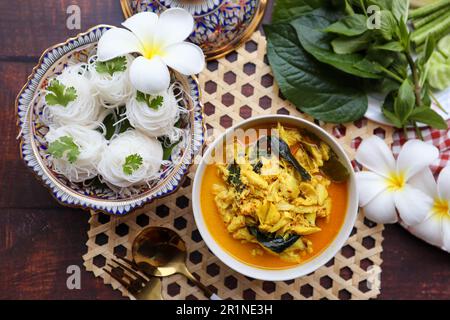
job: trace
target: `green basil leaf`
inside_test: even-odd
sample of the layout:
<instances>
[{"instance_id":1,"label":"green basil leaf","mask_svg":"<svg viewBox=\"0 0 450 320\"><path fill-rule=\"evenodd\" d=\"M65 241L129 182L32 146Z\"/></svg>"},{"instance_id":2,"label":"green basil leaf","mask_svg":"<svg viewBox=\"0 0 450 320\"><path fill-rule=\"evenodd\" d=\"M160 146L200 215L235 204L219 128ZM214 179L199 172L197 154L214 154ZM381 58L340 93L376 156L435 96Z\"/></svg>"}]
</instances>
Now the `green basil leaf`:
<instances>
[{"instance_id":1,"label":"green basil leaf","mask_svg":"<svg viewBox=\"0 0 450 320\"><path fill-rule=\"evenodd\" d=\"M356 36L362 34L367 31L367 16L360 14L355 14L350 16L347 16L325 28L324 31L341 35L350 36Z\"/></svg>"},{"instance_id":2,"label":"green basil leaf","mask_svg":"<svg viewBox=\"0 0 450 320\"><path fill-rule=\"evenodd\" d=\"M314 9L308 5L306 1L298 0L277 0L274 4L274 9L272 17L272 20L274 23L279 22L288 21L294 18L299 16L304 13L305 13L310 11Z\"/></svg>"},{"instance_id":3,"label":"green basil leaf","mask_svg":"<svg viewBox=\"0 0 450 320\"><path fill-rule=\"evenodd\" d=\"M278 85L283 95L302 111L320 120L335 123L344 123L359 119L365 114L368 105L367 96L360 88L359 81L321 63L309 55L302 47L294 29L290 24L284 23L263 26L268 40L267 46L268 58Z\"/></svg>"},{"instance_id":4,"label":"green basil leaf","mask_svg":"<svg viewBox=\"0 0 450 320\"><path fill-rule=\"evenodd\" d=\"M393 14L395 18L399 21L404 20L402 21L406 22L408 18L409 8L409 0L392 0L391 9Z\"/></svg>"},{"instance_id":5,"label":"green basil leaf","mask_svg":"<svg viewBox=\"0 0 450 320\"><path fill-rule=\"evenodd\" d=\"M370 33L365 33L355 37L346 37L342 36L335 39L331 42L332 47L334 52L338 54L349 54L357 52L365 49L369 46L371 39Z\"/></svg>"},{"instance_id":6,"label":"green basil leaf","mask_svg":"<svg viewBox=\"0 0 450 320\"><path fill-rule=\"evenodd\" d=\"M423 123L437 129L444 130L448 129L448 126L446 121L436 112L432 109L428 107L418 107L420 108L415 108L412 112L409 118L411 120Z\"/></svg>"},{"instance_id":7,"label":"green basil leaf","mask_svg":"<svg viewBox=\"0 0 450 320\"><path fill-rule=\"evenodd\" d=\"M334 21L335 16L336 15L325 10L316 10L291 21L291 24L297 32L298 37L304 49L322 63L328 64L342 71L359 77L377 79L381 78L381 75L359 69L354 67L355 64L364 59L364 56L359 54L338 54L334 53L330 44L331 40L331 35L320 30L323 30Z\"/></svg>"},{"instance_id":8,"label":"green basil leaf","mask_svg":"<svg viewBox=\"0 0 450 320\"><path fill-rule=\"evenodd\" d=\"M376 45L371 48L378 50L383 50L395 52L400 52L404 51L404 48L402 44L398 41L392 41L384 44L378 45Z\"/></svg>"},{"instance_id":9,"label":"green basil leaf","mask_svg":"<svg viewBox=\"0 0 450 320\"><path fill-rule=\"evenodd\" d=\"M394 110L396 115L400 121L404 124L406 123L414 107L416 99L415 100L414 90L408 79L405 79L399 89L397 97L394 104Z\"/></svg>"},{"instance_id":10,"label":"green basil leaf","mask_svg":"<svg viewBox=\"0 0 450 320\"><path fill-rule=\"evenodd\" d=\"M391 11L385 10L381 10L380 13L380 27L379 32L384 39L388 41L391 41L397 29L397 22L394 16Z\"/></svg>"},{"instance_id":11,"label":"green basil leaf","mask_svg":"<svg viewBox=\"0 0 450 320\"><path fill-rule=\"evenodd\" d=\"M388 110L383 108L382 110L383 114L394 126L398 128L402 128L403 126L403 124L394 113Z\"/></svg>"}]
</instances>

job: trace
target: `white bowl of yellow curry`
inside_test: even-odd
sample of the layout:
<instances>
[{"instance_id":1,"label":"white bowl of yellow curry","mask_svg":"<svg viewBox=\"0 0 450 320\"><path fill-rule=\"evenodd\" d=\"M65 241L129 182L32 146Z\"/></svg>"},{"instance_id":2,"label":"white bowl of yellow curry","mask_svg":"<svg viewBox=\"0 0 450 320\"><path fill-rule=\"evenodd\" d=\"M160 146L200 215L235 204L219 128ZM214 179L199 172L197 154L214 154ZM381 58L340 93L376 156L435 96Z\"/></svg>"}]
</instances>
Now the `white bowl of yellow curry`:
<instances>
[{"instance_id":1,"label":"white bowl of yellow curry","mask_svg":"<svg viewBox=\"0 0 450 320\"><path fill-rule=\"evenodd\" d=\"M193 207L195 219L200 232L209 249L229 267L249 277L263 280L278 281L289 280L311 273L329 261L340 249L349 237L356 219L358 198L355 183L355 179L350 160L332 136L315 124L291 116L271 115L249 119L228 130L211 144L204 154L196 173L193 189Z\"/></svg>"}]
</instances>

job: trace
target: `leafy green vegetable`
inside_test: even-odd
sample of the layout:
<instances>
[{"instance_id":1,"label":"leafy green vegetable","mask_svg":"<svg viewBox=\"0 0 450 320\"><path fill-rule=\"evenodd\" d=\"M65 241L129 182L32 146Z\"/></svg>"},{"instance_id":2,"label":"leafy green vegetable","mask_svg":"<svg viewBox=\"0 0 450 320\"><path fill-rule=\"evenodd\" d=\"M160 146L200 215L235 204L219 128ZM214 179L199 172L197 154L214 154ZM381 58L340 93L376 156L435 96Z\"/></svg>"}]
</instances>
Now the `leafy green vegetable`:
<instances>
[{"instance_id":1,"label":"leafy green vegetable","mask_svg":"<svg viewBox=\"0 0 450 320\"><path fill-rule=\"evenodd\" d=\"M392 41L382 44L378 45L374 45L372 48L374 49L390 51L395 52L402 52L404 49L402 44L398 41Z\"/></svg>"},{"instance_id":2,"label":"leafy green vegetable","mask_svg":"<svg viewBox=\"0 0 450 320\"><path fill-rule=\"evenodd\" d=\"M169 160L175 147L181 142L181 139L178 141L174 143L171 143L169 138L167 137L158 138L160 142L163 147L163 160Z\"/></svg>"},{"instance_id":3,"label":"leafy green vegetable","mask_svg":"<svg viewBox=\"0 0 450 320\"><path fill-rule=\"evenodd\" d=\"M285 237L279 236L275 234L271 233L265 233L259 230L259 228L255 226L248 226L247 228L252 235L256 237L257 241L262 245L268 249L276 253L281 253L288 248L294 244L301 237L298 235L292 234Z\"/></svg>"},{"instance_id":4,"label":"leafy green vegetable","mask_svg":"<svg viewBox=\"0 0 450 320\"><path fill-rule=\"evenodd\" d=\"M113 110L113 112L104 118L103 123L106 130L105 137L108 141L112 138L114 134L118 134L122 133L126 131L132 127L128 119L124 119L120 116L125 113L125 107L121 107L117 110ZM97 128L99 132L103 133L103 130L101 128Z\"/></svg>"},{"instance_id":5,"label":"leafy green vegetable","mask_svg":"<svg viewBox=\"0 0 450 320\"><path fill-rule=\"evenodd\" d=\"M307 3L307 1L297 0L277 0L274 4L274 9L272 17L272 22L280 22L287 21L304 13L313 10Z\"/></svg>"},{"instance_id":6,"label":"leafy green vegetable","mask_svg":"<svg viewBox=\"0 0 450 320\"><path fill-rule=\"evenodd\" d=\"M385 10L381 10L379 14L380 14L380 27L378 31L383 38L388 41L391 41L397 29L397 22L394 16L391 11Z\"/></svg>"},{"instance_id":7,"label":"leafy green vegetable","mask_svg":"<svg viewBox=\"0 0 450 320\"><path fill-rule=\"evenodd\" d=\"M410 116L410 120L416 121L429 125L433 127L441 130L445 130L449 128L446 121L436 112L430 108L428 107L418 107L413 110Z\"/></svg>"},{"instance_id":8,"label":"leafy green vegetable","mask_svg":"<svg viewBox=\"0 0 450 320\"><path fill-rule=\"evenodd\" d=\"M290 22L295 29L301 44L306 51L320 61L320 62L328 64L340 70L358 77L376 79L381 78L380 74L362 70L354 67L355 64L364 59L364 56L359 54L338 54L333 51L330 44L333 36L322 31L332 23L336 17L336 15L325 10L320 9L304 15Z\"/></svg>"},{"instance_id":9,"label":"leafy green vegetable","mask_svg":"<svg viewBox=\"0 0 450 320\"><path fill-rule=\"evenodd\" d=\"M53 79L46 89L47 91L45 98L47 105L53 106L58 105L65 107L71 102L76 100L77 96L76 89L73 87L66 88L59 80Z\"/></svg>"},{"instance_id":10,"label":"leafy green vegetable","mask_svg":"<svg viewBox=\"0 0 450 320\"><path fill-rule=\"evenodd\" d=\"M70 163L74 163L77 159L80 153L79 147L74 141L72 137L68 136L63 136L53 142L49 144L48 151L54 158L61 159L65 157Z\"/></svg>"},{"instance_id":11,"label":"leafy green vegetable","mask_svg":"<svg viewBox=\"0 0 450 320\"><path fill-rule=\"evenodd\" d=\"M119 57L103 62L97 61L96 64L96 70L99 74L100 73L108 74L112 76L117 72L123 72L126 70L127 66L127 62L126 57L122 56L124 57Z\"/></svg>"},{"instance_id":12,"label":"leafy green vegetable","mask_svg":"<svg viewBox=\"0 0 450 320\"><path fill-rule=\"evenodd\" d=\"M340 123L352 121L359 119L364 115L367 109L368 103L366 94L360 90L360 85L354 79L327 66L320 63L309 55L301 46L294 28L290 25L285 23L264 26L268 42L267 48L269 61L278 84L284 96L297 106L301 110L320 120L335 123Z\"/></svg>"},{"instance_id":13,"label":"leafy green vegetable","mask_svg":"<svg viewBox=\"0 0 450 320\"><path fill-rule=\"evenodd\" d=\"M394 108L395 114L399 120L402 124L406 124L409 117L414 107L416 101L415 99L414 90L409 81L409 79L405 79L399 89L397 97L394 104Z\"/></svg>"},{"instance_id":14,"label":"leafy green vegetable","mask_svg":"<svg viewBox=\"0 0 450 320\"><path fill-rule=\"evenodd\" d=\"M350 16L347 16L336 22L330 25L323 30L326 32L335 33L340 35L349 36L355 36L360 35L367 31L367 16L359 14L355 14Z\"/></svg>"},{"instance_id":15,"label":"leafy green vegetable","mask_svg":"<svg viewBox=\"0 0 450 320\"><path fill-rule=\"evenodd\" d=\"M371 38L369 33L365 33L361 35L353 37L339 37L330 42L334 52L341 55L344 54L348 54L355 53L364 49L368 48L371 42ZM379 71L370 71L375 73L379 73ZM359 69L361 71L365 71L360 69Z\"/></svg>"},{"instance_id":16,"label":"leafy green vegetable","mask_svg":"<svg viewBox=\"0 0 450 320\"><path fill-rule=\"evenodd\" d=\"M127 175L131 175L134 171L138 170L143 163L143 158L138 154L133 154L126 157L126 158L122 168L123 168L123 172Z\"/></svg>"},{"instance_id":17,"label":"leafy green vegetable","mask_svg":"<svg viewBox=\"0 0 450 320\"><path fill-rule=\"evenodd\" d=\"M143 102L147 104L149 108L156 110L160 107L161 107L164 101L164 98L161 96L155 96L148 94L143 93L139 91L137 93L136 100L140 102Z\"/></svg>"},{"instance_id":18,"label":"leafy green vegetable","mask_svg":"<svg viewBox=\"0 0 450 320\"><path fill-rule=\"evenodd\" d=\"M392 0L391 7L392 12L397 21L404 20L402 21L406 22L408 18L409 8L410 1L408 0Z\"/></svg>"}]
</instances>

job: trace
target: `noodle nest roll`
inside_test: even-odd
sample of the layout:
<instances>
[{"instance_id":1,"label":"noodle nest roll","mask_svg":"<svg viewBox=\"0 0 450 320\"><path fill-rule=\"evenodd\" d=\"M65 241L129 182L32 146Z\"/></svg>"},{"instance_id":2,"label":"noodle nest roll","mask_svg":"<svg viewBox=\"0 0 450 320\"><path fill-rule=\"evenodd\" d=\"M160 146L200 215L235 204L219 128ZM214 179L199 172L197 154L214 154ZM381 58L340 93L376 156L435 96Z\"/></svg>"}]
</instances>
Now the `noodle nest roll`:
<instances>
[{"instance_id":1,"label":"noodle nest roll","mask_svg":"<svg viewBox=\"0 0 450 320\"><path fill-rule=\"evenodd\" d=\"M130 130L116 136L111 140L109 145L104 151L98 166L98 171L101 176L103 181L110 185L122 188L126 188L136 186L140 186L159 177L159 172L163 163L163 148L161 144L157 139L149 137L136 130Z\"/></svg>"},{"instance_id":2,"label":"noodle nest roll","mask_svg":"<svg viewBox=\"0 0 450 320\"><path fill-rule=\"evenodd\" d=\"M53 169L58 173L63 175L72 182L83 182L93 178L98 175L97 168L97 164L100 160L100 157L107 144L106 140L100 132L78 125L70 125L57 128L51 127L45 138L48 143L48 150Z\"/></svg>"}]
</instances>

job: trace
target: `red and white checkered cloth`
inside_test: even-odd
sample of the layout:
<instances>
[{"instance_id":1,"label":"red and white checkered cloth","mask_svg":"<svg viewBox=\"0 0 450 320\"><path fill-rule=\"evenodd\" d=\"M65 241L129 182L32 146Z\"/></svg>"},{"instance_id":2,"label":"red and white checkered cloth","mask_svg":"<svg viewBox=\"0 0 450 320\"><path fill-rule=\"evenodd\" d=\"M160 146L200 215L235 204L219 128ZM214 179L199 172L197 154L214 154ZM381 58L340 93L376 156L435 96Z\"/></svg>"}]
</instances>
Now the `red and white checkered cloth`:
<instances>
[{"instance_id":1,"label":"red and white checkered cloth","mask_svg":"<svg viewBox=\"0 0 450 320\"><path fill-rule=\"evenodd\" d=\"M431 168L435 174L438 174L445 166L450 165L450 130L440 130L432 129L428 127L425 127L420 129L422 133L424 141L435 146L439 149L440 155L439 159L431 166ZM403 130L396 130L393 137L394 143L393 141L392 149L394 154L397 158L402 146L406 141L410 139L414 139L418 138L414 129L407 129L407 139L404 135ZM450 119L448 122L450 128Z\"/></svg>"}]
</instances>

